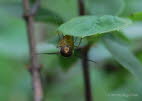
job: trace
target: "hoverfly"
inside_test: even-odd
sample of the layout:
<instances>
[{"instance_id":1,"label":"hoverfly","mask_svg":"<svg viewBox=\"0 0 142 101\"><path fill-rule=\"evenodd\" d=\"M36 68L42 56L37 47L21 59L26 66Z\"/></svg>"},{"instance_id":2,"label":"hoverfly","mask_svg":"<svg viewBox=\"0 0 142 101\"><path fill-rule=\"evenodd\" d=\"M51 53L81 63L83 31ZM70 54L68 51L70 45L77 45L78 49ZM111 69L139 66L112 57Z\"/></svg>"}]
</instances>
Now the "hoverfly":
<instances>
[{"instance_id":1,"label":"hoverfly","mask_svg":"<svg viewBox=\"0 0 142 101\"><path fill-rule=\"evenodd\" d=\"M63 35L63 33L61 37L58 33L59 38L58 45L57 43L57 48L59 48L59 52L51 53L40 53L43 54L59 54L64 57L71 57L74 53L75 47L77 49L79 47L82 40L82 37L80 40L78 45L76 47L75 42L76 41L74 37L69 35Z\"/></svg>"},{"instance_id":2,"label":"hoverfly","mask_svg":"<svg viewBox=\"0 0 142 101\"><path fill-rule=\"evenodd\" d=\"M61 37L58 33L59 39L59 41L57 45L57 48L59 48L59 52L51 53L40 53L43 54L59 54L64 57L70 57L74 54L75 46L77 50L78 46L79 47L82 40L82 38L81 38L79 43L76 47L75 45L76 44L74 44L76 40L74 40L74 37L69 35L63 35L61 39Z\"/></svg>"},{"instance_id":3,"label":"hoverfly","mask_svg":"<svg viewBox=\"0 0 142 101\"><path fill-rule=\"evenodd\" d=\"M69 57L73 55L74 51L74 48L76 47L78 48L81 42L82 38L80 41L78 45L78 46L75 46L74 44L75 43L74 38L73 36L72 36L67 35L63 36L62 40L60 40L58 46L56 46L60 48L60 54L65 57Z\"/></svg>"},{"instance_id":4,"label":"hoverfly","mask_svg":"<svg viewBox=\"0 0 142 101\"><path fill-rule=\"evenodd\" d=\"M59 39L59 43L58 41L57 48L61 49L58 51L60 52L52 53L41 53L44 54L59 54L64 57L71 57L74 53L74 51L78 49L82 40L82 37L80 40L77 46L76 47L75 43L77 39L76 40L73 36L67 35L63 35L61 39L61 37L58 33ZM95 61L89 60L88 61L94 62L97 63ZM78 55L77 57L79 57Z\"/></svg>"}]
</instances>

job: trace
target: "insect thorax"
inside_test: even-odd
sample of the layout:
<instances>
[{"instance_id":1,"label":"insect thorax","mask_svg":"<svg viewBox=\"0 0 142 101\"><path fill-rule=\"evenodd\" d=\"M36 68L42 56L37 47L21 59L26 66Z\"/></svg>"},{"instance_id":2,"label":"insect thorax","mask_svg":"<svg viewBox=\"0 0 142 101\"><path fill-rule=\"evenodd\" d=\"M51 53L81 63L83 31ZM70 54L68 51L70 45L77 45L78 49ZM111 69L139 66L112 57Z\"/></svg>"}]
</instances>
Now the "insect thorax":
<instances>
[{"instance_id":1,"label":"insect thorax","mask_svg":"<svg viewBox=\"0 0 142 101\"><path fill-rule=\"evenodd\" d=\"M74 46L74 40L72 36L66 35L64 36L63 37L59 42L58 46L61 47L68 46L72 48L73 50Z\"/></svg>"}]
</instances>

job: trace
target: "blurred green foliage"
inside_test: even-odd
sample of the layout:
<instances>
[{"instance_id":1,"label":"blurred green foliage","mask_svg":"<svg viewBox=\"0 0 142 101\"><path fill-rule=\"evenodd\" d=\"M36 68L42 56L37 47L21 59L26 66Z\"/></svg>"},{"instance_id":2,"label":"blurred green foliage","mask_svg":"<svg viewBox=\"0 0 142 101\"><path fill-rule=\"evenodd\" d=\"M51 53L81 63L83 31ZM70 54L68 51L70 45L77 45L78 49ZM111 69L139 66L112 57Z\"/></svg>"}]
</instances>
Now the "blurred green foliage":
<instances>
[{"instance_id":1,"label":"blurred green foliage","mask_svg":"<svg viewBox=\"0 0 142 101\"><path fill-rule=\"evenodd\" d=\"M22 9L22 0L0 0L0 68L0 101L31 101L32 97L32 90L30 74L28 72L26 68L29 63L28 46L25 24L22 17L23 10ZM89 58L97 62L96 64L90 62L92 85L93 96L96 101L135 101L142 101L142 89L141 82L136 79L129 71L124 68L124 66L114 60L102 41L98 41L90 50L89 54ZM44 67L42 71L43 81L45 89L45 101L74 101L84 101L84 92L81 65L80 59L75 57L76 61L75 62L67 61L72 65L67 65L67 63L57 55L39 55L40 62ZM47 12L43 17L49 19L39 19L35 24L35 29L36 39L39 47L43 43L45 44L44 48L51 49L52 51L52 46L56 45L58 37L55 32L60 23L58 22L66 21L74 17L78 16L77 0L41 0L41 7L45 10L50 11L51 15ZM112 15L124 17L129 17L132 13L142 12L142 0L85 0L86 10L87 14L98 15ZM142 40L142 22L135 20L132 25L127 28L121 30L122 36L119 36L120 40L124 40L117 45L121 45L129 51L137 56L141 63L142 61L142 48L141 44ZM117 41L112 38L109 45L110 39L105 42L113 49L118 50L113 52L121 52L124 57L123 59L126 59L133 64L134 67L138 64L129 58L125 53L123 49L115 49L115 42L113 43L112 41ZM114 54L113 53L113 57L115 57L124 62L126 60L121 60L121 58ZM139 70L135 70L137 75L141 75ZM61 66L67 69L67 71L62 70ZM124 39L123 34L126 38Z\"/></svg>"}]
</instances>

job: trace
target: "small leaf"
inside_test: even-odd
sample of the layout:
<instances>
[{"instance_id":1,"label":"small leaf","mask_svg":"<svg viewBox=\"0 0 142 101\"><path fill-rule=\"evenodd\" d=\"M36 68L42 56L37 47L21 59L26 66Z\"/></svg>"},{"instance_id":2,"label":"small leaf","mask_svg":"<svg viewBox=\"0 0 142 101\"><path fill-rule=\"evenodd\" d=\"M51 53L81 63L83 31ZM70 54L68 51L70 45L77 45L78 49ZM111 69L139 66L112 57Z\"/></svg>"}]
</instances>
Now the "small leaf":
<instances>
[{"instance_id":1,"label":"small leaf","mask_svg":"<svg viewBox=\"0 0 142 101\"><path fill-rule=\"evenodd\" d=\"M35 20L38 21L46 23L49 22L56 24L62 24L63 23L63 19L60 17L55 13L47 9L43 8L39 8L39 9L35 17Z\"/></svg>"},{"instance_id":2,"label":"small leaf","mask_svg":"<svg viewBox=\"0 0 142 101\"><path fill-rule=\"evenodd\" d=\"M78 37L82 37L82 38L86 36L97 35L101 34L102 33L110 32L111 31L120 30L120 29L125 27L132 22L130 20L121 18L114 16L113 16L106 15L101 17L93 16L83 16L75 18L63 24L58 28L58 32L61 33L63 33L65 35L69 35Z\"/></svg>"},{"instance_id":3,"label":"small leaf","mask_svg":"<svg viewBox=\"0 0 142 101\"><path fill-rule=\"evenodd\" d=\"M123 45L121 41L120 43L120 40L117 40L117 38L113 36L109 35L107 35L103 37L103 41L106 47L110 52L116 60L118 62L122 65L127 69L134 75L139 79L142 80L142 64L140 62L127 47L128 46Z\"/></svg>"},{"instance_id":4,"label":"small leaf","mask_svg":"<svg viewBox=\"0 0 142 101\"><path fill-rule=\"evenodd\" d=\"M133 13L133 14L129 16L129 18L135 21L142 21L142 12L137 12L139 13Z\"/></svg>"}]
</instances>

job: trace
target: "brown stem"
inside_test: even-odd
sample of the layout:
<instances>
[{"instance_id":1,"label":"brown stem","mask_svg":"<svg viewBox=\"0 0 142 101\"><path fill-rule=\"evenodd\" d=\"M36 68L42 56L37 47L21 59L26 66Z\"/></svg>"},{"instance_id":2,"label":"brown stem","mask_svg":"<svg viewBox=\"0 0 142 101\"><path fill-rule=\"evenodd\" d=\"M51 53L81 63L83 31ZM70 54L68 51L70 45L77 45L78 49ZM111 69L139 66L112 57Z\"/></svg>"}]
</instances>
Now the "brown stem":
<instances>
[{"instance_id":1,"label":"brown stem","mask_svg":"<svg viewBox=\"0 0 142 101\"><path fill-rule=\"evenodd\" d=\"M83 48L82 51L82 66L84 79L84 83L85 85L84 84L85 88L85 91L86 101L92 101L91 87L90 76L89 66L88 59L88 52L90 47L87 46Z\"/></svg>"},{"instance_id":2,"label":"brown stem","mask_svg":"<svg viewBox=\"0 0 142 101\"><path fill-rule=\"evenodd\" d=\"M88 57L88 53L90 46L89 45L82 48L82 65L83 73L84 81L85 95L86 101L92 101L92 97L91 86L90 77L89 66L88 59L89 61ZM79 15L85 15L85 8L83 0L78 0L79 11Z\"/></svg>"},{"instance_id":3,"label":"brown stem","mask_svg":"<svg viewBox=\"0 0 142 101\"><path fill-rule=\"evenodd\" d=\"M85 15L85 10L84 1L82 0L78 0L79 13L79 15Z\"/></svg>"},{"instance_id":4,"label":"brown stem","mask_svg":"<svg viewBox=\"0 0 142 101\"><path fill-rule=\"evenodd\" d=\"M38 62L38 58L36 54L36 46L34 32L34 20L32 15L31 12L29 0L23 0L24 14L26 24L27 28L27 33L29 44L30 60L31 69L32 83L33 88L34 92L34 101L42 101L42 98L43 94L41 82L40 75L40 66Z\"/></svg>"},{"instance_id":5,"label":"brown stem","mask_svg":"<svg viewBox=\"0 0 142 101\"><path fill-rule=\"evenodd\" d=\"M40 0L36 0L36 1L33 6L31 10L31 14L34 15L36 14L40 6Z\"/></svg>"}]
</instances>

